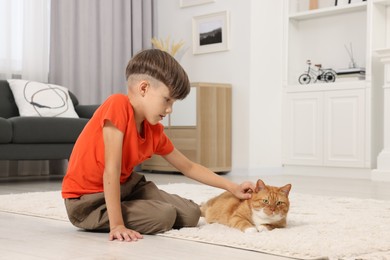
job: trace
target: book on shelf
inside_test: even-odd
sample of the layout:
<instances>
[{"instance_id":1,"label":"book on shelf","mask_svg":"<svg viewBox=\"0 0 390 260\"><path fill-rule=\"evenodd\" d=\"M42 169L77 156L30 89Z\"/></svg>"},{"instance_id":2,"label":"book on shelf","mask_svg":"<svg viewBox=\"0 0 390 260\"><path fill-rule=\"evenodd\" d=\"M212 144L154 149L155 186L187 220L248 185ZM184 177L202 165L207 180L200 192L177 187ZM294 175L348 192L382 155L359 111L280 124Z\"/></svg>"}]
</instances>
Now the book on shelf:
<instances>
[{"instance_id":1,"label":"book on shelf","mask_svg":"<svg viewBox=\"0 0 390 260\"><path fill-rule=\"evenodd\" d=\"M355 73L351 73L353 74L345 74L337 75L336 78L336 82L339 81L346 81L361 80L365 80L365 74Z\"/></svg>"},{"instance_id":2,"label":"book on shelf","mask_svg":"<svg viewBox=\"0 0 390 260\"><path fill-rule=\"evenodd\" d=\"M365 80L365 77L363 76L352 76L350 77L336 77L335 82L339 82L352 81L358 81Z\"/></svg>"},{"instance_id":3,"label":"book on shelf","mask_svg":"<svg viewBox=\"0 0 390 260\"><path fill-rule=\"evenodd\" d=\"M357 74L361 74L365 75L365 68L357 67L355 68L345 68L337 69L335 70L337 75L337 76L342 75Z\"/></svg>"},{"instance_id":4,"label":"book on shelf","mask_svg":"<svg viewBox=\"0 0 390 260\"><path fill-rule=\"evenodd\" d=\"M336 69L336 82L344 81L348 81L365 80L365 68L361 68L357 67L359 68L352 68Z\"/></svg>"}]
</instances>

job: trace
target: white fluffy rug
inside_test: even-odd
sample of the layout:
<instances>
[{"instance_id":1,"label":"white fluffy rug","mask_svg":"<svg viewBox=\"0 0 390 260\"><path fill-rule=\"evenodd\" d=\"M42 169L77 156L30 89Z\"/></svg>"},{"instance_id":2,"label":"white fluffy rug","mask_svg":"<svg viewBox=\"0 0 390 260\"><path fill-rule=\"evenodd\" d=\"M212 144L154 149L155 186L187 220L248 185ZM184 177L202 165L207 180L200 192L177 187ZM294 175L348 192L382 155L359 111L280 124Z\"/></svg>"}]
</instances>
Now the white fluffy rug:
<instances>
[{"instance_id":1,"label":"white fluffy rug","mask_svg":"<svg viewBox=\"0 0 390 260\"><path fill-rule=\"evenodd\" d=\"M299 194L292 191L290 195L291 206L288 219L288 228L253 234L245 234L237 230L217 224L205 224L202 218L197 228L185 228L178 230L172 230L161 235L163 236L207 243L261 252L300 259L316 259L320 258L339 259L390 259L390 201L382 201L376 200L318 196ZM0 211L22 214L67 221L66 211L59 191L4 195L0 195ZM180 195L201 203L223 191L203 185L185 184L159 185L162 190Z\"/></svg>"}]
</instances>

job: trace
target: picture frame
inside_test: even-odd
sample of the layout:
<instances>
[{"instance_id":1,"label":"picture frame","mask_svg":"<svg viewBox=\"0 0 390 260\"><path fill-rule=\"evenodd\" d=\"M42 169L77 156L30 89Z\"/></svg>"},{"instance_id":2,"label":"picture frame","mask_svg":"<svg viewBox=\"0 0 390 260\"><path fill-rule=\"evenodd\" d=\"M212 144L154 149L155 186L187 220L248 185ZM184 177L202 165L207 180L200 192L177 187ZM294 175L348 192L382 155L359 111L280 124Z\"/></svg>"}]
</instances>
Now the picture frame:
<instances>
[{"instance_id":1,"label":"picture frame","mask_svg":"<svg viewBox=\"0 0 390 260\"><path fill-rule=\"evenodd\" d=\"M216 1L214 0L180 0L180 7L182 8L194 6L206 4L211 3Z\"/></svg>"},{"instance_id":2,"label":"picture frame","mask_svg":"<svg viewBox=\"0 0 390 260\"><path fill-rule=\"evenodd\" d=\"M215 52L223 51L227 51L229 48L229 14L226 10L221 12L213 13L209 14L201 15L193 17L192 22L193 44L193 54L199 54Z\"/></svg>"}]
</instances>

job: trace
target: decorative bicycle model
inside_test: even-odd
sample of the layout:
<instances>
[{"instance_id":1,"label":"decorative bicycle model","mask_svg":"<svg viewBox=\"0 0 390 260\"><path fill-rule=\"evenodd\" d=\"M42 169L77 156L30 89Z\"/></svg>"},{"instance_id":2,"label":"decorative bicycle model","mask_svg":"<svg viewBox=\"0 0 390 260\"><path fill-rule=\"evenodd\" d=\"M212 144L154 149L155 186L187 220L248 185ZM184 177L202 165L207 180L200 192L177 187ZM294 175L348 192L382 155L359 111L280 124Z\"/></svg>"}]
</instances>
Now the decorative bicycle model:
<instances>
[{"instance_id":1,"label":"decorative bicycle model","mask_svg":"<svg viewBox=\"0 0 390 260\"><path fill-rule=\"evenodd\" d=\"M307 59L308 69L306 72L300 75L298 80L300 84L305 85L303 84L308 84L313 80L314 83L318 81L331 82L335 82L336 76L336 72L332 69L322 69L322 65L321 64L317 64L313 65L318 68L316 69L312 68L311 65L311 61Z\"/></svg>"}]
</instances>

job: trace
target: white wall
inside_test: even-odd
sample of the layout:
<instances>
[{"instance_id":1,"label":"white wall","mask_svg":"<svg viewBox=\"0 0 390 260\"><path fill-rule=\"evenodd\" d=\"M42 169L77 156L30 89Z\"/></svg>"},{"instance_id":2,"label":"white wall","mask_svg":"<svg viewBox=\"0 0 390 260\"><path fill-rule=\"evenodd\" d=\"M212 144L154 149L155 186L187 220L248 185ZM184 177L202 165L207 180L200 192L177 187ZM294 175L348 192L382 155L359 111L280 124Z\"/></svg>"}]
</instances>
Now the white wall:
<instances>
[{"instance_id":1,"label":"white wall","mask_svg":"<svg viewBox=\"0 0 390 260\"><path fill-rule=\"evenodd\" d=\"M232 153L234 174L253 174L266 171L276 171L281 165L281 78L282 0L217 0L213 3L185 8L180 8L179 0L161 1L156 0L156 17L157 37L164 38L168 36L177 41L184 40L188 49L180 61L192 82L216 82L232 84L233 89L233 141ZM228 11L230 15L230 51L220 52L197 55L192 55L192 17L221 11Z\"/></svg>"},{"instance_id":2,"label":"white wall","mask_svg":"<svg viewBox=\"0 0 390 260\"><path fill-rule=\"evenodd\" d=\"M249 158L249 169L251 174L254 175L259 172L264 173L276 173L281 172L282 148L281 137L282 133L281 129L282 119L282 69L283 11L282 0L251 0L251 37L250 41L251 45L250 65L246 68L251 72L249 103L250 121L249 125L250 133Z\"/></svg>"}]
</instances>

